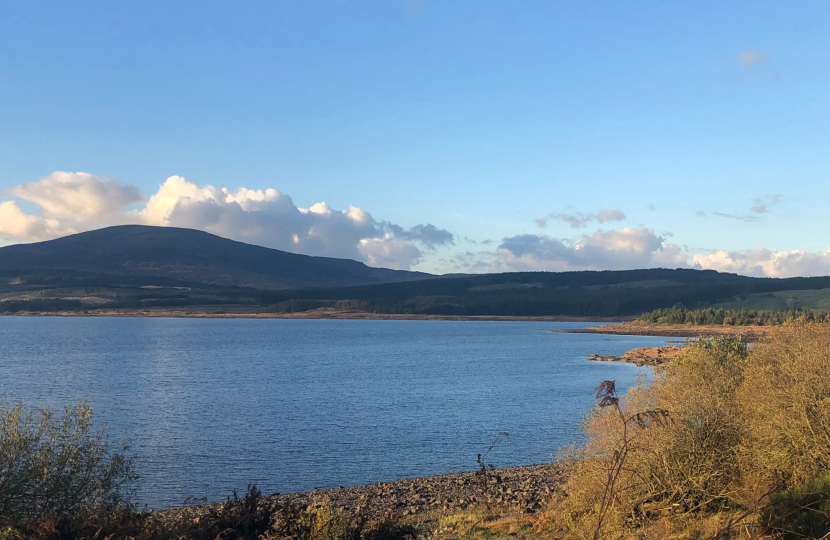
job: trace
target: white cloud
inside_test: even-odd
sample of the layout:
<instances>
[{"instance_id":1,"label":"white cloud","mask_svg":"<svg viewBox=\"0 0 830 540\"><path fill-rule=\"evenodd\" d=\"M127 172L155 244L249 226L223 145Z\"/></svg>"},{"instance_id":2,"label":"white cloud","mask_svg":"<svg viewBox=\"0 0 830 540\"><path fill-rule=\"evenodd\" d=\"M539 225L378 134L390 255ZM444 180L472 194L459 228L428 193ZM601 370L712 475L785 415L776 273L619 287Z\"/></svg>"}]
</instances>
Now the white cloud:
<instances>
[{"instance_id":1,"label":"white cloud","mask_svg":"<svg viewBox=\"0 0 830 540\"><path fill-rule=\"evenodd\" d=\"M420 242L428 247L432 247L430 240L394 224L376 221L369 212L353 206L345 210L337 210L322 201L308 208L298 208L289 196L274 189L254 190L243 188L235 191L211 186L200 186L175 175L169 178L150 199L146 207L135 215L148 224L200 229L225 237L296 253L361 260L371 265L383 265L398 268L409 268L420 261L420 250L414 245L403 241ZM453 235L429 225L420 227L436 234Z\"/></svg>"},{"instance_id":2,"label":"white cloud","mask_svg":"<svg viewBox=\"0 0 830 540\"><path fill-rule=\"evenodd\" d=\"M57 220L25 214L15 201L0 202L0 237L14 240L27 241L42 241L77 232L76 230L62 227Z\"/></svg>"},{"instance_id":3,"label":"white cloud","mask_svg":"<svg viewBox=\"0 0 830 540\"><path fill-rule=\"evenodd\" d=\"M370 266L381 267L396 269L408 269L413 265L419 263L421 254L418 248L409 243L391 238L388 234L381 238L366 238L359 241L358 249L366 263Z\"/></svg>"},{"instance_id":4,"label":"white cloud","mask_svg":"<svg viewBox=\"0 0 830 540\"><path fill-rule=\"evenodd\" d=\"M754 249L734 252L719 251L706 255L698 254L693 256L693 262L696 267L753 276L781 277L810 276L823 276L830 275L830 248L822 252L815 252L799 250L784 251L772 250L759 247Z\"/></svg>"},{"instance_id":5,"label":"white cloud","mask_svg":"<svg viewBox=\"0 0 830 540\"><path fill-rule=\"evenodd\" d=\"M613 209L604 209L595 214L586 214L579 212L570 214L566 213L551 214L549 217L568 224L572 228L581 228L586 226L590 223L594 221L601 223L616 221L622 221L626 219L626 215L622 211ZM538 226L542 228L547 225L547 219L537 219L536 222Z\"/></svg>"},{"instance_id":6,"label":"white cloud","mask_svg":"<svg viewBox=\"0 0 830 540\"><path fill-rule=\"evenodd\" d=\"M407 229L390 222L375 220L369 212L353 206L345 210L336 210L323 201L305 209L297 207L289 196L274 189L256 190L242 188L235 190L197 184L179 176L170 176L141 209L127 210L123 208L142 199L135 187L84 173L55 173L39 181L14 188L10 193L40 205L42 215L30 215L23 212L13 200L0 205L0 236L25 241L38 241L93 228L102 223L140 223L159 226L172 226L204 230L224 237L301 254L354 259L373 265L407 269L421 260L419 245L431 250L454 243L453 234L427 223Z\"/></svg>"},{"instance_id":7,"label":"white cloud","mask_svg":"<svg viewBox=\"0 0 830 540\"><path fill-rule=\"evenodd\" d=\"M527 234L505 238L497 250L489 256L492 270L534 271L541 270L553 271L599 269L609 269L613 270L658 267L688 267L688 257L679 246L668 243L650 228L625 228L607 231L599 230L591 235L583 235L575 241L564 240L542 235Z\"/></svg>"},{"instance_id":8,"label":"white cloud","mask_svg":"<svg viewBox=\"0 0 830 540\"><path fill-rule=\"evenodd\" d=\"M145 224L161 226L166 225L171 213L180 200L213 200L220 194L210 186L202 188L193 183L187 181L181 176L171 176L160 186L158 191L151 197L144 209L136 213Z\"/></svg>"},{"instance_id":9,"label":"white cloud","mask_svg":"<svg viewBox=\"0 0 830 540\"><path fill-rule=\"evenodd\" d=\"M143 198L135 186L126 185L116 180L96 176L83 172L74 173L70 172L57 171L37 181L18 186L9 190L12 195L32 202L41 207L43 216L68 220L75 223L96 223L108 217L125 206L142 201Z\"/></svg>"},{"instance_id":10,"label":"white cloud","mask_svg":"<svg viewBox=\"0 0 830 540\"><path fill-rule=\"evenodd\" d=\"M619 210L607 209L599 212L596 216L596 220L601 223L609 222L614 221L623 221L626 217L624 213Z\"/></svg>"},{"instance_id":11,"label":"white cloud","mask_svg":"<svg viewBox=\"0 0 830 540\"><path fill-rule=\"evenodd\" d=\"M434 250L439 247L455 244L454 235L448 231L440 229L431 224L420 224L406 230L399 226L388 222L383 222L382 226L390 231L396 238L411 241L418 241L428 248Z\"/></svg>"},{"instance_id":12,"label":"white cloud","mask_svg":"<svg viewBox=\"0 0 830 540\"><path fill-rule=\"evenodd\" d=\"M551 215L551 217L557 220L568 224L572 228L580 228L585 227L592 218L588 215L579 213L574 214L558 213L560 214ZM539 223L537 219L537 226Z\"/></svg>"},{"instance_id":13,"label":"white cloud","mask_svg":"<svg viewBox=\"0 0 830 540\"><path fill-rule=\"evenodd\" d=\"M0 240L42 241L108 224L135 223L200 229L229 238L301 254L357 259L373 266L407 269L423 260L424 251L455 245L455 235L431 224L421 224L407 229L392 222L375 219L370 213L353 205L341 211L322 201L307 208L298 207L289 196L274 189L230 189L196 184L176 175L168 178L141 208L131 206L143 199L136 187L86 173L56 172L37 181L15 187L8 192L37 206L40 212L28 213L14 200L0 201ZM567 240L544 235L526 234L504 238L499 247L473 253L456 254L452 263L457 271L489 271L618 269L657 267L688 267L690 256L694 267L762 276L830 275L830 249L823 252L770 250L762 248L735 252L687 250L669 242L670 233L656 234L651 228L602 229ZM560 214L553 217L579 228L593 221L601 223L625 220L623 211L609 209L593 214ZM710 215L754 221L782 199L778 194L752 200L751 212L744 216L715 212ZM493 240L474 241L465 239L468 243L489 246ZM546 225L546 219L536 220L540 227Z\"/></svg>"}]
</instances>

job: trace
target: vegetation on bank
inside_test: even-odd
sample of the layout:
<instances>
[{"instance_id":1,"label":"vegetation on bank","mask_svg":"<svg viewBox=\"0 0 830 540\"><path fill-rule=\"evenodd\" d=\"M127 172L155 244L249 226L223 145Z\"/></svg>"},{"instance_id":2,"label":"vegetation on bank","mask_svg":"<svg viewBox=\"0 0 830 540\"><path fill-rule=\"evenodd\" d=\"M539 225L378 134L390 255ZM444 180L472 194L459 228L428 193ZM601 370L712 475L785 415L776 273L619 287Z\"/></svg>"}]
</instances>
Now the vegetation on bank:
<instances>
[{"instance_id":1,"label":"vegetation on bank","mask_svg":"<svg viewBox=\"0 0 830 540\"><path fill-rule=\"evenodd\" d=\"M807 308L830 294L830 277L775 279L747 277L710 271L649 269L628 271L528 272L445 277L366 286L285 290L265 290L248 287L225 286L145 276L117 276L68 272L21 274L17 271L0 272L0 312L26 312L160 309L167 308L196 308L225 311L229 309L244 310L250 313L294 313L323 308L393 315L408 314L431 316L505 316L510 317L539 316L608 317L631 316L670 306L683 306L691 310L709 307L726 302L738 310L743 303L750 305L767 296L809 299L795 301L794 307ZM75 303L61 305L61 301Z\"/></svg>"},{"instance_id":2,"label":"vegetation on bank","mask_svg":"<svg viewBox=\"0 0 830 540\"><path fill-rule=\"evenodd\" d=\"M84 519L88 516L116 511L128 504L129 494L126 489L135 478L132 462L124 445L114 449L106 439L106 427L97 428L90 407L84 403L65 410L63 416L57 417L46 410L28 411L21 404L11 405L3 402L0 406L0 519L10 524L22 524L43 523L50 520Z\"/></svg>"},{"instance_id":3,"label":"vegetation on bank","mask_svg":"<svg viewBox=\"0 0 830 540\"><path fill-rule=\"evenodd\" d=\"M0 313L9 313L14 314L22 312L44 312L67 311L77 311L84 308L84 304L80 300L60 299L29 299L25 300L11 300L0 302Z\"/></svg>"},{"instance_id":4,"label":"vegetation on bank","mask_svg":"<svg viewBox=\"0 0 830 540\"><path fill-rule=\"evenodd\" d=\"M19 404L11 405L4 402L0 406L0 540L68 540L72 539L195 540L234 539L257 540L394 540L414 537L414 528L389 518L369 520L322 505L311 508L302 508L289 504L278 505L262 495L255 485L249 486L246 494L240 498L235 492L224 504L210 506L195 516L187 510L167 512L139 512L132 503L129 488L137 477L126 445L112 446L106 438L106 426L96 427L91 408L85 403L65 409L63 416L56 416L46 410L30 411Z\"/></svg>"},{"instance_id":5,"label":"vegetation on bank","mask_svg":"<svg viewBox=\"0 0 830 540\"><path fill-rule=\"evenodd\" d=\"M559 315L581 317L602 317L638 315L655 309L678 305L690 308L706 307L719 302L746 299L753 295L788 290L807 290L830 288L830 278L794 278L783 280L756 278L707 271L650 269L625 271L539 272L507 273L445 278L357 287L285 291L285 300L319 301L326 307L333 307L336 302L349 301L363 311L378 313L465 316L532 316Z\"/></svg>"},{"instance_id":6,"label":"vegetation on bank","mask_svg":"<svg viewBox=\"0 0 830 540\"><path fill-rule=\"evenodd\" d=\"M655 380L648 385L643 382L619 397L611 381L599 387L596 406L583 423L588 443L567 453L573 471L561 494L551 501L542 528L560 537L579 539L633 538L758 539L827 538L830 525L830 326L796 320L775 331L762 345L749 351L744 343L731 339L706 339L688 344L685 355L655 370Z\"/></svg>"},{"instance_id":7,"label":"vegetation on bank","mask_svg":"<svg viewBox=\"0 0 830 540\"><path fill-rule=\"evenodd\" d=\"M786 290L753 294L733 300L716 304L712 307L721 307L727 309L739 309L793 310L830 310L830 289L820 289L816 290Z\"/></svg>"},{"instance_id":8,"label":"vegetation on bank","mask_svg":"<svg viewBox=\"0 0 830 540\"><path fill-rule=\"evenodd\" d=\"M830 322L830 312L786 310L737 310L718 308L707 308L696 310L689 310L685 308L673 307L657 309L641 315L637 320L642 323L669 325L741 326L777 326L789 321L800 320L807 322Z\"/></svg>"}]
</instances>

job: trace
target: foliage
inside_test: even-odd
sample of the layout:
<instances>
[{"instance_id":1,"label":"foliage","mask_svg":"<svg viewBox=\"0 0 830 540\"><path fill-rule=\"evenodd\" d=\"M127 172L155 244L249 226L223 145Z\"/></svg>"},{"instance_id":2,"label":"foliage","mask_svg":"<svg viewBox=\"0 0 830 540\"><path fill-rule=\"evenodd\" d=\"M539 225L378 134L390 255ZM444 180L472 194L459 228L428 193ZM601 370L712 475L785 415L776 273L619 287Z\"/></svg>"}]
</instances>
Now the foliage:
<instances>
[{"instance_id":1,"label":"foliage","mask_svg":"<svg viewBox=\"0 0 830 540\"><path fill-rule=\"evenodd\" d=\"M345 311L356 310L361 311L365 310L366 306L363 302L355 300L340 300L336 301L324 300L312 300L295 299L288 300L271 305L264 311L272 313L291 313L304 312L315 309L328 308Z\"/></svg>"},{"instance_id":2,"label":"foliage","mask_svg":"<svg viewBox=\"0 0 830 540\"><path fill-rule=\"evenodd\" d=\"M654 382L637 384L623 397L617 395L609 381L599 389L597 406L586 418L583 426L588 443L568 456L577 460L562 495L551 504L543 523L566 538L777 538L786 533L805 539L830 532L826 481L830 472L830 343L830 326L795 320L776 330L768 341L750 351L745 344L730 338L707 339L689 343L684 356L656 369Z\"/></svg>"},{"instance_id":3,"label":"foliage","mask_svg":"<svg viewBox=\"0 0 830 540\"><path fill-rule=\"evenodd\" d=\"M83 304L80 300L60 299L33 299L31 300L10 300L0 302L0 313L38 312L55 311L76 311L84 308Z\"/></svg>"},{"instance_id":4,"label":"foliage","mask_svg":"<svg viewBox=\"0 0 830 540\"><path fill-rule=\"evenodd\" d=\"M61 518L80 513L92 513L117 509L128 502L124 489L135 477L126 446L122 446L113 452L105 436L105 426L96 430L91 408L85 403L66 409L62 417L56 417L46 410L35 412L26 410L20 403L13 406L3 403L0 407L0 516L14 523L29 521L42 521L49 518Z\"/></svg>"},{"instance_id":5,"label":"foliage","mask_svg":"<svg viewBox=\"0 0 830 540\"><path fill-rule=\"evenodd\" d=\"M799 319L808 322L830 322L830 313L816 311L748 310L735 310L719 308L708 308L697 310L689 310L685 308L674 307L657 309L641 315L638 320L645 323L676 325L688 325L743 326L750 325L767 326L780 325L788 321Z\"/></svg>"},{"instance_id":6,"label":"foliage","mask_svg":"<svg viewBox=\"0 0 830 540\"><path fill-rule=\"evenodd\" d=\"M781 531L780 540L798 539L806 537L819 538L827 534L830 520L830 474L822 478L818 479L801 486L772 494L770 503L764 510L760 522L771 524Z\"/></svg>"},{"instance_id":7,"label":"foliage","mask_svg":"<svg viewBox=\"0 0 830 540\"><path fill-rule=\"evenodd\" d=\"M19 271L0 268L0 292L11 302L40 293L56 299L87 298L92 301L83 308L128 309L200 306L257 306L266 312L291 313L327 307L376 313L465 316L541 316L614 317L632 315L677 305L693 309L724 302L744 302L759 295L803 291L814 293L830 289L830 277L773 279L685 269L655 269L620 271L525 272L432 278L406 282L346 287L337 287L343 280L332 273L329 287L319 288L268 290L183 281L155 276L109 276L105 274L51 270L34 270L24 274ZM302 268L286 268L296 275L288 283L304 283ZM269 271L266 265L258 269ZM63 309L73 309L68 303Z\"/></svg>"},{"instance_id":8,"label":"foliage","mask_svg":"<svg viewBox=\"0 0 830 540\"><path fill-rule=\"evenodd\" d=\"M247 492L241 497L235 492L225 503L157 512L136 512L131 508L124 506L95 514L77 513L58 519L48 519L3 527L0 521L0 540L51 540L61 538L97 538L147 540L213 540L217 539L250 540L401 540L415 537L415 529L392 518L367 519L340 511L324 503L302 509L291 503L279 503L262 495L254 483L248 486Z\"/></svg>"}]
</instances>

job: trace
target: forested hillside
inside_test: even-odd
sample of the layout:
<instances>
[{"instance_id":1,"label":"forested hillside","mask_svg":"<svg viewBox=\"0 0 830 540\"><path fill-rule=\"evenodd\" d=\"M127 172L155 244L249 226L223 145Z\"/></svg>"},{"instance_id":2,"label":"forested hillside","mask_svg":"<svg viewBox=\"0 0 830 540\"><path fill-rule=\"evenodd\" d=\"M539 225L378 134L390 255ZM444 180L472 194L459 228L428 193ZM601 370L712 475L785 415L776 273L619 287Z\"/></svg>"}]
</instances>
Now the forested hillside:
<instances>
[{"instance_id":1,"label":"forested hillside","mask_svg":"<svg viewBox=\"0 0 830 540\"><path fill-rule=\"evenodd\" d=\"M427 274L369 267L357 261L303 256L236 242L199 231L157 227L125 226L99 230L41 243L0 248L0 313L188 308L194 310L281 313L302 312L320 308L386 314L407 314L453 316L551 316L606 317L634 316L657 309L678 307L692 310L717 306L739 311L745 307L778 309L823 308L830 305L830 277L774 279L687 269L653 269L618 271L528 272L439 277Z\"/></svg>"},{"instance_id":2,"label":"forested hillside","mask_svg":"<svg viewBox=\"0 0 830 540\"><path fill-rule=\"evenodd\" d=\"M509 273L438 279L363 287L290 291L283 293L284 298L268 308L275 311L300 311L323 307L331 307L383 313L413 313L433 315L489 315L522 316L558 315L579 316L615 316L636 315L656 309L677 306L696 308L727 301L738 303L759 293L830 288L830 277L781 279L753 278L711 271L650 269L649 270L546 273Z\"/></svg>"}]
</instances>

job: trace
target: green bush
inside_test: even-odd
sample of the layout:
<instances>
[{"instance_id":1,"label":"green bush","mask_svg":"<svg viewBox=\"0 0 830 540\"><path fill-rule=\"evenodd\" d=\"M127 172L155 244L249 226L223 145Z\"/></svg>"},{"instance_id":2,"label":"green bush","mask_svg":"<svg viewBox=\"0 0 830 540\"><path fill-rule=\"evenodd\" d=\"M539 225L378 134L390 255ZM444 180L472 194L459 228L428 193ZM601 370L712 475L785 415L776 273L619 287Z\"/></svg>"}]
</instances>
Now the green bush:
<instances>
[{"instance_id":1,"label":"green bush","mask_svg":"<svg viewBox=\"0 0 830 540\"><path fill-rule=\"evenodd\" d=\"M770 528L778 531L780 540L793 540L807 538L821 538L828 533L830 526L830 474L821 479L813 481L805 485L778 493L774 493L771 497L771 503L764 511L760 522L768 524Z\"/></svg>"},{"instance_id":2,"label":"green bush","mask_svg":"<svg viewBox=\"0 0 830 540\"><path fill-rule=\"evenodd\" d=\"M737 310L718 308L709 308L694 310L677 307L657 309L643 314L637 320L641 322L652 324L683 325L750 326L777 326L793 320L800 320L804 322L830 322L830 313L812 310L805 311L793 310Z\"/></svg>"},{"instance_id":3,"label":"green bush","mask_svg":"<svg viewBox=\"0 0 830 540\"><path fill-rule=\"evenodd\" d=\"M113 452L106 438L106 427L96 428L91 408L86 402L69 408L59 418L45 410L27 411L22 404L10 405L4 402L0 407L0 516L11 523L36 522L116 509L129 504L129 498L125 488L136 478L126 446L122 445Z\"/></svg>"}]
</instances>

